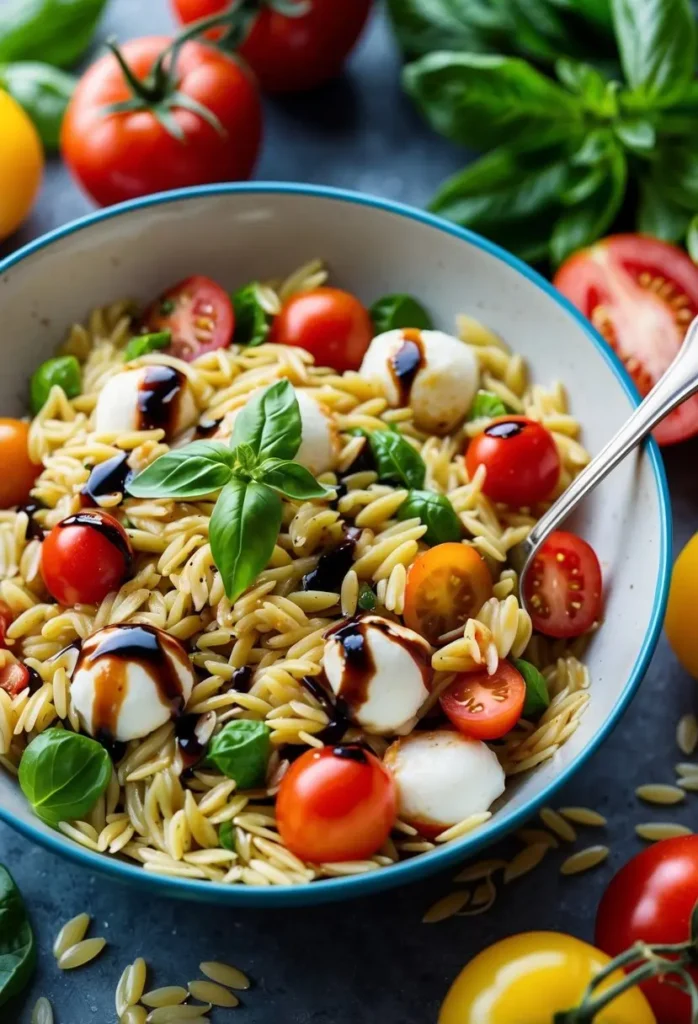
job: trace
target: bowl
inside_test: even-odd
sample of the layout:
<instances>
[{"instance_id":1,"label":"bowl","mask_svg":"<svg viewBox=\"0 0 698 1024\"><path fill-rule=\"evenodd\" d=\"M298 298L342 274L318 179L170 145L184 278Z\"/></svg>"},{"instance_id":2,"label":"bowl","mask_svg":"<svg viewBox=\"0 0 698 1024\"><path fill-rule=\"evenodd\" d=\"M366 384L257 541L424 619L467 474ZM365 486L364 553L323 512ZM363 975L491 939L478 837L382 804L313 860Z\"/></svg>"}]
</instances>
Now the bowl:
<instances>
[{"instance_id":1,"label":"bowl","mask_svg":"<svg viewBox=\"0 0 698 1024\"><path fill-rule=\"evenodd\" d=\"M4 345L0 393L2 416L26 413L27 381L35 366L52 354L71 322L83 320L91 308L128 296L144 300L191 273L207 274L229 287L284 272L317 255L328 261L334 281L368 301L390 292L407 292L423 298L444 330L451 330L458 311L470 312L502 335L527 360L534 380L544 384L560 378L568 388L573 413L582 423L584 444L596 453L626 419L639 399L622 365L586 320L536 272L492 243L424 212L369 196L321 187L263 183L211 186L152 196L97 212L38 239L0 263L0 304ZM152 875L139 867L87 851L34 818L14 779L0 770L0 817L31 839L89 869L168 895L232 905L301 905L351 898L419 879L460 862L523 823L582 767L621 717L639 685L657 641L663 617L670 570L670 505L661 459L653 441L629 458L589 497L571 526L594 545L604 568L607 595L604 625L594 636L585 659L590 669L592 700L579 728L550 761L511 781L491 820L477 831L432 852L369 874L321 881L298 887L232 886Z\"/></svg>"}]
</instances>

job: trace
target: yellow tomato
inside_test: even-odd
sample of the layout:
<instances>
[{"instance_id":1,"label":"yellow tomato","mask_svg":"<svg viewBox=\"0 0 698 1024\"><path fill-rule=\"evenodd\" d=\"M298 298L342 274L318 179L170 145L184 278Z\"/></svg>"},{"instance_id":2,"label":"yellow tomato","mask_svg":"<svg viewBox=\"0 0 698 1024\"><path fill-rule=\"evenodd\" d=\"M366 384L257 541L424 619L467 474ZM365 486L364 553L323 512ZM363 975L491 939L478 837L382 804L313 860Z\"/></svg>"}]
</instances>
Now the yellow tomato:
<instances>
[{"instance_id":1,"label":"yellow tomato","mask_svg":"<svg viewBox=\"0 0 698 1024\"><path fill-rule=\"evenodd\" d=\"M441 1009L438 1024L553 1024L556 1013L578 1007L590 979L609 963L610 958L587 943L561 933L545 932L530 932L507 938L486 949L467 964L452 986ZM636 988L631 988L594 1017L594 1024L656 1024L656 1019L643 994ZM598 988L598 993L624 978L619 970Z\"/></svg>"},{"instance_id":2,"label":"yellow tomato","mask_svg":"<svg viewBox=\"0 0 698 1024\"><path fill-rule=\"evenodd\" d=\"M41 182L44 160L41 142L35 127L20 105L0 88L0 241L17 229L30 211Z\"/></svg>"},{"instance_id":3,"label":"yellow tomato","mask_svg":"<svg viewBox=\"0 0 698 1024\"><path fill-rule=\"evenodd\" d=\"M679 555L673 569L665 623L665 629L670 645L681 664L693 677L698 678L698 634L694 622L694 611L698 602L698 533L688 542Z\"/></svg>"}]
</instances>

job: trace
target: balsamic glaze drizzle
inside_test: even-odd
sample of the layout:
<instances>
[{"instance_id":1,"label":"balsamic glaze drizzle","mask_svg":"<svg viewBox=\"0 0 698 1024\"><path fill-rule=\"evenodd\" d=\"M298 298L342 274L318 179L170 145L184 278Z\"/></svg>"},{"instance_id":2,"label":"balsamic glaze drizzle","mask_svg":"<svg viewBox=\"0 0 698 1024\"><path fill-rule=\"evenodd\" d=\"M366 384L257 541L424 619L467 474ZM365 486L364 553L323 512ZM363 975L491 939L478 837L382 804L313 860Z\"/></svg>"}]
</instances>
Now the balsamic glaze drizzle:
<instances>
[{"instance_id":1,"label":"balsamic glaze drizzle","mask_svg":"<svg viewBox=\"0 0 698 1024\"><path fill-rule=\"evenodd\" d=\"M127 484L134 477L134 472L128 464L129 452L121 452L111 458L95 466L92 470L88 480L81 492L81 496L86 500L84 504L98 504L98 498L117 493L124 494Z\"/></svg>"},{"instance_id":2,"label":"balsamic glaze drizzle","mask_svg":"<svg viewBox=\"0 0 698 1024\"><path fill-rule=\"evenodd\" d=\"M26 503L21 505L17 509L18 512L25 512L28 517L28 522L26 534L28 539L44 541L44 530L34 518L36 512L46 507L42 502L37 499L32 499Z\"/></svg>"},{"instance_id":3,"label":"balsamic glaze drizzle","mask_svg":"<svg viewBox=\"0 0 698 1024\"><path fill-rule=\"evenodd\" d=\"M505 421L492 424L485 429L484 433L491 437L503 439L508 439L516 436L523 431L525 424L515 421Z\"/></svg>"},{"instance_id":4,"label":"balsamic glaze drizzle","mask_svg":"<svg viewBox=\"0 0 698 1024\"><path fill-rule=\"evenodd\" d=\"M402 405L409 404L411 389L417 374L424 364L424 352L421 333L418 329L410 328L402 330L403 340L401 346L390 358L390 371L399 394L399 400Z\"/></svg>"},{"instance_id":5,"label":"balsamic glaze drizzle","mask_svg":"<svg viewBox=\"0 0 698 1024\"><path fill-rule=\"evenodd\" d=\"M178 409L183 389L186 383L184 374L172 367L163 365L152 365L146 367L140 383L138 396L139 426L141 430L164 429L167 437L173 433L177 418Z\"/></svg>"},{"instance_id":6,"label":"balsamic glaze drizzle","mask_svg":"<svg viewBox=\"0 0 698 1024\"><path fill-rule=\"evenodd\" d=\"M353 527L347 530L345 538L340 544L320 556L317 566L303 577L301 581L301 589L305 591L310 590L319 590L339 593L343 579L351 568L353 563L356 544L361 532Z\"/></svg>"}]
</instances>

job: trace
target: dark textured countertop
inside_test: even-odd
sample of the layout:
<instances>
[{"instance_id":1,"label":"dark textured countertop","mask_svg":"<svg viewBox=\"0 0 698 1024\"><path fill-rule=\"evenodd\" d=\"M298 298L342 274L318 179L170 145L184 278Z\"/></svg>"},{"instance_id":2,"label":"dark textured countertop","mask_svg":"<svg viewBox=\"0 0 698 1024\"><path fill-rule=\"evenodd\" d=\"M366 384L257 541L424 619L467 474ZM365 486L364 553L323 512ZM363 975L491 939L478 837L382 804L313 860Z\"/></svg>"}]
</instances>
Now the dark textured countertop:
<instances>
[{"instance_id":1,"label":"dark textured countertop","mask_svg":"<svg viewBox=\"0 0 698 1024\"><path fill-rule=\"evenodd\" d=\"M556 852L535 872L511 886L487 915L426 926L420 923L425 908L448 889L448 876L349 904L290 911L234 910L152 898L86 872L38 848L0 824L0 860L10 868L27 899L40 948L39 972L23 1003L0 1009L1 1024L28 1024L34 1002L41 993L50 997L58 1024L112 1024L115 1018L113 993L122 967L139 954L150 963L152 984L187 983L203 959L225 959L245 969L256 981L234 1018L219 1010L212 1020L240 1019L251 1024L426 1024L432 1022L451 979L471 956L495 939L518 930L557 929L590 938L597 901L610 874L642 846L632 832L635 822L665 816L639 806L632 791L640 781L673 781L672 764L679 758L673 739L678 717L693 706L695 684L679 669L662 640L638 697L614 734L565 791L559 803L593 805L609 817L610 863L588 875L566 880L557 873L562 854ZM427 132L399 92L397 56L381 16L377 15L343 78L317 94L267 104L267 141L257 177L334 184L423 205L439 181L462 163L463 155ZM89 210L59 164L49 167L42 195L31 219L0 253ZM97 962L65 975L57 970L49 949L60 923L85 909L94 917L92 934L106 936L110 946ZM674 505L675 543L680 547L696 528L698 520L698 477L694 470L698 442L670 451L666 459ZM166 0L113 0L101 35L113 31L123 39L169 28ZM693 824L697 797L670 815L673 819ZM600 841L596 833L587 833L588 842Z\"/></svg>"}]
</instances>

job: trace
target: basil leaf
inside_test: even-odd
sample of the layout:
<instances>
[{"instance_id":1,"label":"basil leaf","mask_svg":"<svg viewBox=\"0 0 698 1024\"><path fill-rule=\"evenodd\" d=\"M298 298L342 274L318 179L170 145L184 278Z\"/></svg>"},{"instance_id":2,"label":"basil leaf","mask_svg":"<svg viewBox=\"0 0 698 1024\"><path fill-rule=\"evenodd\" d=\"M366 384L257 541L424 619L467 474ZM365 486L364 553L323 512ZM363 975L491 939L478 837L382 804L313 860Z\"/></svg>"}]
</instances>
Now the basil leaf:
<instances>
[{"instance_id":1,"label":"basil leaf","mask_svg":"<svg viewBox=\"0 0 698 1024\"><path fill-rule=\"evenodd\" d=\"M390 330L401 328L432 329L434 325L432 319L420 303L410 295L404 294L392 294L377 300L370 308L369 312L376 333L380 334Z\"/></svg>"},{"instance_id":2,"label":"basil leaf","mask_svg":"<svg viewBox=\"0 0 698 1024\"><path fill-rule=\"evenodd\" d=\"M275 460L268 460L259 467L258 478L265 484L286 497L297 500L309 500L326 498L334 494L334 489L326 487L317 481L307 468L293 461Z\"/></svg>"},{"instance_id":3,"label":"basil leaf","mask_svg":"<svg viewBox=\"0 0 698 1024\"><path fill-rule=\"evenodd\" d=\"M632 91L626 98L626 102L645 107L658 107L670 104L680 98L693 76L696 63L696 27L689 0L611 0L616 38L626 79Z\"/></svg>"},{"instance_id":4,"label":"basil leaf","mask_svg":"<svg viewBox=\"0 0 698 1024\"><path fill-rule=\"evenodd\" d=\"M174 449L161 456L126 485L130 496L140 498L202 498L223 488L231 478L235 461L234 454L226 445L213 441L204 440L194 442L179 449Z\"/></svg>"},{"instance_id":5,"label":"basil leaf","mask_svg":"<svg viewBox=\"0 0 698 1024\"><path fill-rule=\"evenodd\" d=\"M221 731L210 740L207 753L208 758L224 775L236 781L238 790L251 789L261 784L264 780L271 745L270 740L271 730L265 722L242 719L227 723Z\"/></svg>"},{"instance_id":6,"label":"basil leaf","mask_svg":"<svg viewBox=\"0 0 698 1024\"><path fill-rule=\"evenodd\" d=\"M363 611L371 611L375 609L377 602L376 596L370 585L363 580L360 584L359 594L357 602L357 606Z\"/></svg>"},{"instance_id":7,"label":"basil leaf","mask_svg":"<svg viewBox=\"0 0 698 1024\"><path fill-rule=\"evenodd\" d=\"M221 847L231 852L236 852L236 844L234 827L231 821L225 821L220 825L218 837Z\"/></svg>"},{"instance_id":8,"label":"basil leaf","mask_svg":"<svg viewBox=\"0 0 698 1024\"><path fill-rule=\"evenodd\" d=\"M129 340L124 352L124 357L125 361L130 361L154 351L167 348L171 344L172 338L171 330L151 333L135 336Z\"/></svg>"},{"instance_id":9,"label":"basil leaf","mask_svg":"<svg viewBox=\"0 0 698 1024\"><path fill-rule=\"evenodd\" d=\"M617 92L616 88L609 88L609 82L597 69L588 64L561 57L555 64L555 73L562 84L580 97L585 108L600 117L606 118L615 116L618 109Z\"/></svg>"},{"instance_id":10,"label":"basil leaf","mask_svg":"<svg viewBox=\"0 0 698 1024\"><path fill-rule=\"evenodd\" d=\"M433 545L460 540L462 536L462 528L461 523L449 499L445 496L432 491L420 490L413 490L397 512L397 519L402 520L418 517L427 527L427 531L423 538L427 544Z\"/></svg>"},{"instance_id":11,"label":"basil leaf","mask_svg":"<svg viewBox=\"0 0 698 1024\"><path fill-rule=\"evenodd\" d=\"M80 365L74 355L54 357L41 364L31 377L30 386L30 403L32 412L35 416L43 407L47 400L53 385L61 387L67 398L71 399L80 394L82 385Z\"/></svg>"},{"instance_id":12,"label":"basil leaf","mask_svg":"<svg viewBox=\"0 0 698 1024\"><path fill-rule=\"evenodd\" d=\"M640 196L636 220L636 228L640 233L650 235L670 243L677 243L682 241L686 235L691 220L690 213L683 209L664 193L662 181L653 176L640 179Z\"/></svg>"},{"instance_id":13,"label":"basil leaf","mask_svg":"<svg viewBox=\"0 0 698 1024\"><path fill-rule=\"evenodd\" d=\"M301 443L302 426L299 406L293 387L285 378L273 384L249 399L236 418L230 444L233 449L241 443L248 443L260 459L272 457L283 459L293 459L297 453Z\"/></svg>"},{"instance_id":14,"label":"basil leaf","mask_svg":"<svg viewBox=\"0 0 698 1024\"><path fill-rule=\"evenodd\" d=\"M4 866L0 865L0 1005L3 1005L26 988L34 972L36 964L36 951L34 937L22 897L10 874Z\"/></svg>"},{"instance_id":15,"label":"basil leaf","mask_svg":"<svg viewBox=\"0 0 698 1024\"><path fill-rule=\"evenodd\" d=\"M656 144L656 132L654 124L648 118L625 118L617 121L614 126L614 132L616 136L626 149L640 156L649 157L652 153Z\"/></svg>"},{"instance_id":16,"label":"basil leaf","mask_svg":"<svg viewBox=\"0 0 698 1024\"><path fill-rule=\"evenodd\" d=\"M49 728L35 737L27 747L20 762L19 781L21 789L37 815L47 823L56 826L59 822L84 818L107 788L112 772L111 760L106 750L94 740L80 734L57 728Z\"/></svg>"},{"instance_id":17,"label":"basil leaf","mask_svg":"<svg viewBox=\"0 0 698 1024\"><path fill-rule=\"evenodd\" d=\"M220 574L229 600L233 601L254 582L255 578L266 566L274 549L281 525L282 511L281 499L273 490L261 483L233 478L223 489L214 508L209 527L209 535L213 557Z\"/></svg>"},{"instance_id":18,"label":"basil leaf","mask_svg":"<svg viewBox=\"0 0 698 1024\"><path fill-rule=\"evenodd\" d=\"M242 443L233 450L233 455L235 462L235 471L247 479L252 479L255 469L259 466L259 461L251 445L246 443Z\"/></svg>"},{"instance_id":19,"label":"basil leaf","mask_svg":"<svg viewBox=\"0 0 698 1024\"><path fill-rule=\"evenodd\" d=\"M550 241L550 253L553 264L560 264L575 251L590 244L605 233L613 222L620 209L624 197L627 179L627 164L625 156L619 148L613 162L609 165L603 185L581 202L560 217L556 223Z\"/></svg>"},{"instance_id":20,"label":"basil leaf","mask_svg":"<svg viewBox=\"0 0 698 1024\"><path fill-rule=\"evenodd\" d=\"M659 152L653 164L652 170L655 181L660 182L663 194L673 202L683 207L692 214L698 210L698 154L690 145L665 145Z\"/></svg>"},{"instance_id":21,"label":"basil leaf","mask_svg":"<svg viewBox=\"0 0 698 1024\"><path fill-rule=\"evenodd\" d=\"M535 666L525 660L513 658L510 659L523 678L526 685L526 697L522 713L524 717L534 717L542 713L550 705L550 698L545 678Z\"/></svg>"},{"instance_id":22,"label":"basil leaf","mask_svg":"<svg viewBox=\"0 0 698 1024\"><path fill-rule=\"evenodd\" d=\"M58 67L71 67L84 54L92 40L98 22L107 0L4 0L0 7L0 63L21 60L42 61Z\"/></svg>"},{"instance_id":23,"label":"basil leaf","mask_svg":"<svg viewBox=\"0 0 698 1024\"><path fill-rule=\"evenodd\" d=\"M509 411L501 399L495 394L486 390L479 390L476 394L469 412L468 419L470 421L487 418L488 419L504 415Z\"/></svg>"},{"instance_id":24,"label":"basil leaf","mask_svg":"<svg viewBox=\"0 0 698 1024\"><path fill-rule=\"evenodd\" d=\"M272 318L263 308L258 300L258 283L252 283L237 291L232 297L235 318L234 343L251 347L257 347L265 341L269 333Z\"/></svg>"},{"instance_id":25,"label":"basil leaf","mask_svg":"<svg viewBox=\"0 0 698 1024\"><path fill-rule=\"evenodd\" d=\"M385 481L393 481L418 490L423 486L426 470L422 457L402 435L391 430L377 430L368 435L379 478Z\"/></svg>"},{"instance_id":26,"label":"basil leaf","mask_svg":"<svg viewBox=\"0 0 698 1024\"><path fill-rule=\"evenodd\" d=\"M691 258L696 263L698 263L698 214L691 219L686 238L686 247Z\"/></svg>"},{"instance_id":27,"label":"basil leaf","mask_svg":"<svg viewBox=\"0 0 698 1024\"><path fill-rule=\"evenodd\" d=\"M22 107L35 125L44 146L48 150L57 150L59 146L60 133L63 117L77 81L75 77L48 64L32 61L20 61L0 66L0 87L6 90Z\"/></svg>"}]
</instances>

